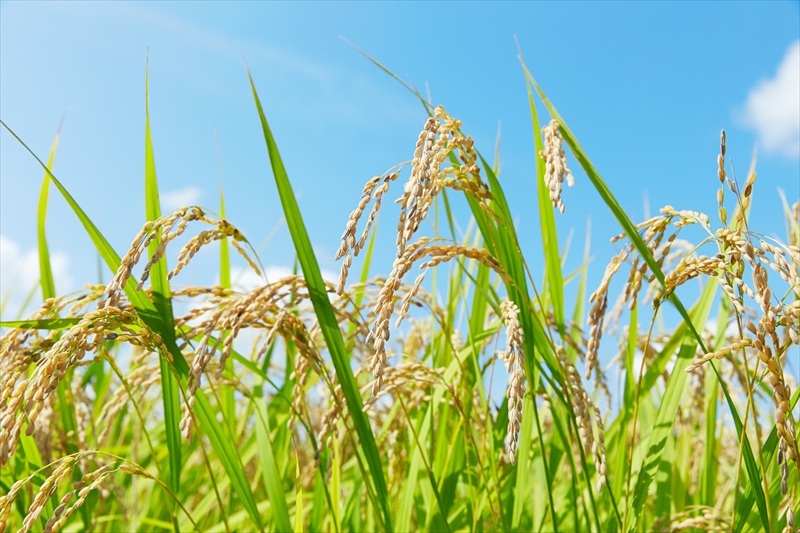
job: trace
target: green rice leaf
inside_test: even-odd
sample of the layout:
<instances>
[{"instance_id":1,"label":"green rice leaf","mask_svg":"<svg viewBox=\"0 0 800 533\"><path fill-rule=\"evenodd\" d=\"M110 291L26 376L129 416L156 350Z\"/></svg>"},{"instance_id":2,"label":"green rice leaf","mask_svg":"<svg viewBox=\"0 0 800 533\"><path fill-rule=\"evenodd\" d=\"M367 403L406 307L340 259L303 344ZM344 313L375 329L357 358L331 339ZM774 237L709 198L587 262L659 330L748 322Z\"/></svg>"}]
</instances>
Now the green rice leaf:
<instances>
[{"instance_id":1,"label":"green rice leaf","mask_svg":"<svg viewBox=\"0 0 800 533\"><path fill-rule=\"evenodd\" d=\"M636 381L635 360L636 344L638 333L638 305L631 310L629 324L629 333L625 356L625 375L623 395L623 400L617 420L619 430L617 442L611 449L616 451L615 467L611 485L614 494L617 498L621 498L624 483L627 478L627 463L628 453L633 453L628 447L628 428L633 415L635 398Z\"/></svg>"},{"instance_id":2,"label":"green rice leaf","mask_svg":"<svg viewBox=\"0 0 800 533\"><path fill-rule=\"evenodd\" d=\"M355 428L360 440L360 447L366 459L383 521L383 527L388 531L392 530L391 514L388 505L388 495L379 453L367 418L364 412L362 399L350 365L350 356L346 351L342 334L332 307L293 191L259 99L251 76L248 70L248 76L264 135L274 176L290 232L305 279L313 306L347 403Z\"/></svg>"},{"instance_id":3,"label":"green rice leaf","mask_svg":"<svg viewBox=\"0 0 800 533\"><path fill-rule=\"evenodd\" d=\"M231 288L231 283L229 247L228 237L220 239L220 285L225 288ZM214 128L214 137L217 156L219 181L219 190L220 218L226 219L226 212L223 185L222 175L221 158L216 128Z\"/></svg>"},{"instance_id":4,"label":"green rice leaf","mask_svg":"<svg viewBox=\"0 0 800 533\"><path fill-rule=\"evenodd\" d=\"M688 377L685 369L690 365L697 347L697 341L691 337L686 337L682 345L670 376L655 419L648 446L644 465L639 473L628 513L629 521L627 531L638 531L638 525L651 483L654 479L665 448L667 438L670 434L682 393ZM695 327L702 330L704 326L717 289L716 284L707 284L696 309L692 314Z\"/></svg>"},{"instance_id":5,"label":"green rice leaf","mask_svg":"<svg viewBox=\"0 0 800 533\"><path fill-rule=\"evenodd\" d=\"M296 481L295 485L296 489L295 514L295 522L294 533L303 533L304 528L303 525L303 509L304 505L303 500L303 490L301 481L300 462L297 450L295 450L296 460Z\"/></svg>"},{"instance_id":6,"label":"green rice leaf","mask_svg":"<svg viewBox=\"0 0 800 533\"><path fill-rule=\"evenodd\" d=\"M112 272L116 272L120 265L120 258L98 229L54 175L38 157L16 134L6 123L0 120L0 124L33 156L50 177L56 187L76 214L99 253ZM126 294L134 307L144 309L148 317L153 318L155 309L150 301L143 292L136 291L136 283L133 279L129 279L125 287Z\"/></svg>"},{"instance_id":7,"label":"green rice leaf","mask_svg":"<svg viewBox=\"0 0 800 533\"><path fill-rule=\"evenodd\" d=\"M270 436L269 417L266 406L266 401L263 397L262 386L257 386L254 390L255 399L252 403L256 416L255 426L258 449L258 455L261 465L264 484L267 492L276 526L278 531L291 531L292 527L282 482L282 478L274 454Z\"/></svg>"},{"instance_id":8,"label":"green rice leaf","mask_svg":"<svg viewBox=\"0 0 800 533\"><path fill-rule=\"evenodd\" d=\"M163 406L165 416L166 440L169 453L169 487L175 494L179 493L182 466L181 453L181 437L179 425L181 417L179 387L177 380L170 370L169 365L165 359L161 358L160 364ZM149 70L146 66L145 99L145 184L146 221L154 221L161 216L160 203L152 143L149 113ZM150 274L152 288L153 302L160 316L168 343L174 343L174 321L169 283L167 279L166 257L164 256L152 266ZM160 230L159 234L149 246L149 254L153 255L161 241Z\"/></svg>"},{"instance_id":9,"label":"green rice leaf","mask_svg":"<svg viewBox=\"0 0 800 533\"><path fill-rule=\"evenodd\" d=\"M229 247L228 237L223 237L220 241L220 286L224 288L231 288L231 281ZM222 411L231 431L235 431L235 402L233 389L229 387L224 387L220 392L220 400ZM226 215L223 186L222 178L221 159L216 129L214 128L214 137L217 156L219 180L220 219L225 219ZM232 362L229 358L225 363L224 375L228 378L233 378L233 371Z\"/></svg>"},{"instance_id":10,"label":"green rice leaf","mask_svg":"<svg viewBox=\"0 0 800 533\"><path fill-rule=\"evenodd\" d=\"M526 79L526 83L532 120L535 152L534 156L536 163L536 176L541 233L546 273L546 283L549 290L556 323L562 335L564 334L564 299L563 290L564 286L555 218L555 210L549 198L549 191L544 178L546 170L545 163L542 158L543 144L540 125L530 82Z\"/></svg>"},{"instance_id":11,"label":"green rice leaf","mask_svg":"<svg viewBox=\"0 0 800 533\"><path fill-rule=\"evenodd\" d=\"M40 282L43 300L54 298L56 294L45 230L49 187L50 179L48 173L45 172L41 188L38 207L37 216L38 250L40 273ZM52 145L47 164L47 170L52 171L55 156L64 119L60 123Z\"/></svg>"},{"instance_id":12,"label":"green rice leaf","mask_svg":"<svg viewBox=\"0 0 800 533\"><path fill-rule=\"evenodd\" d=\"M231 481L231 485L239 495L242 503L254 524L261 530L261 514L257 507L251 491L248 479L243 469L241 459L236 449L235 445L225 431L223 427L216 419L206 396L198 390L194 410L203 430L203 436L208 438L217 457L222 464Z\"/></svg>"},{"instance_id":13,"label":"green rice leaf","mask_svg":"<svg viewBox=\"0 0 800 533\"><path fill-rule=\"evenodd\" d=\"M397 531L411 531L412 516L412 512L414 505L414 496L417 490L419 473L423 467L422 450L416 445L416 439L411 438L409 444L409 451L411 458L408 472L405 478L405 482L400 492L400 499L397 516ZM408 420L408 424L416 424L415 430L421 442L427 441L430 428L431 415L426 412L432 412L432 406L428 405L426 409L420 412L416 420Z\"/></svg>"},{"instance_id":14,"label":"green rice leaf","mask_svg":"<svg viewBox=\"0 0 800 533\"><path fill-rule=\"evenodd\" d=\"M314 488L312 498L312 506L309 519L309 531L322 531L322 527L323 513L325 509L325 499L324 480L320 471L318 470L315 476Z\"/></svg>"},{"instance_id":15,"label":"green rice leaf","mask_svg":"<svg viewBox=\"0 0 800 533\"><path fill-rule=\"evenodd\" d=\"M719 386L713 373L707 372L705 376L704 421L704 431L705 439L701 463L699 485L699 496L701 505L715 506L715 492L718 469L718 463L717 458L719 445L716 434L717 422L717 410ZM717 319L717 324L727 324L731 311L730 299L722 298ZM719 327L712 347L715 351L723 346L725 334L725 327Z\"/></svg>"},{"instance_id":16,"label":"green rice leaf","mask_svg":"<svg viewBox=\"0 0 800 533\"><path fill-rule=\"evenodd\" d=\"M553 118L557 120L563 137L575 157L604 201L623 229L627 236L662 286L664 286L665 278L661 269L632 222L620 205L585 153L566 123L546 96L535 80L524 66L526 74ZM674 305L698 342L701 347L705 350L701 337L693 325L685 308L674 293L669 296L670 302Z\"/></svg>"},{"instance_id":17,"label":"green rice leaf","mask_svg":"<svg viewBox=\"0 0 800 533\"><path fill-rule=\"evenodd\" d=\"M77 318L61 318L59 319L27 320L9 321L0 321L0 327L7 328L33 329L42 330L65 330L76 325L81 321Z\"/></svg>"},{"instance_id":18,"label":"green rice leaf","mask_svg":"<svg viewBox=\"0 0 800 533\"><path fill-rule=\"evenodd\" d=\"M569 147L602 198L622 227L626 234L661 285L664 286L665 278L663 273L634 226L586 155L567 125L528 71L525 71L550 113L559 123L562 134ZM766 528L770 530L766 514L766 501L760 486L760 475L748 439L741 436L742 427L739 415L723 381L717 375L740 438L744 443L743 455L750 483L754 486L757 502L762 512L762 519ZM708 352L696 328L678 297L674 293L669 296L670 301L678 311L689 330L703 351ZM712 367L716 374L716 368L712 363Z\"/></svg>"},{"instance_id":19,"label":"green rice leaf","mask_svg":"<svg viewBox=\"0 0 800 533\"><path fill-rule=\"evenodd\" d=\"M736 509L734 531L742 531L756 501L757 497L756 493L761 484L755 486L751 483L745 490L744 494L739 500ZM776 428L773 427L762 449L762 454L766 464L771 464L779 442ZM770 501L778 501L782 496L780 493L780 483L776 483L774 487L770 487ZM791 410L795 409L800 399L800 388L793 393L790 404ZM765 518L765 516L762 520L762 528ZM760 513L763 513L760 508Z\"/></svg>"},{"instance_id":20,"label":"green rice leaf","mask_svg":"<svg viewBox=\"0 0 800 533\"><path fill-rule=\"evenodd\" d=\"M194 408L202 426L230 479L233 487L239 495L253 523L260 527L260 516L233 442L221 429L205 396L201 391L197 391L197 400ZM126 295L144 322L162 337L174 360L174 367L184 381L188 375L189 368L185 359L172 338L172 332L168 332L157 310L145 293L136 290L136 282L130 277L125 286ZM76 214L100 255L112 272L116 272L120 265L120 257L86 214L55 176L35 154L4 121L0 120L0 124L28 151L47 172L56 187Z\"/></svg>"},{"instance_id":21,"label":"green rice leaf","mask_svg":"<svg viewBox=\"0 0 800 533\"><path fill-rule=\"evenodd\" d=\"M767 501L763 490L762 483L761 473L754 457L750 443L749 437L745 434L743 436L743 426L737 410L729 393L727 387L721 377L717 368L712 360L709 363L720 385L727 404L731 413L737 433L738 439L743 443L742 450L742 454L751 489L753 489L756 503L759 509L759 516L766 531L770 531L772 528L769 522L769 515L767 511Z\"/></svg>"}]
</instances>

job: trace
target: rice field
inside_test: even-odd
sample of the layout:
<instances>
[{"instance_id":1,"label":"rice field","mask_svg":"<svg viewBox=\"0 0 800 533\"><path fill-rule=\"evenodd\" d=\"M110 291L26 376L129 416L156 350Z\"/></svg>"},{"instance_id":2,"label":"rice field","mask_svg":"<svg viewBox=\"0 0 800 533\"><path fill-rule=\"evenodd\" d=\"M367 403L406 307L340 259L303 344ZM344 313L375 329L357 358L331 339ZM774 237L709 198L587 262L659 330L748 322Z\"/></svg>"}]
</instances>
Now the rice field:
<instances>
[{"instance_id":1,"label":"rice field","mask_svg":"<svg viewBox=\"0 0 800 533\"><path fill-rule=\"evenodd\" d=\"M42 304L27 320L0 323L0 533L77 531L478 532L799 531L798 375L800 362L800 200L784 200L785 241L769 238L777 229L749 227L752 196L759 193L754 161L747 175L735 176L726 146L722 131L717 158L717 213L695 212L692 205L664 206L651 218L635 225L523 62L535 141L543 271L533 271L524 257L495 163L470 137L470 127L419 95L421 130L407 162L390 161L352 195L352 206L336 206L344 233L335 256L342 268L337 283L324 280L283 162L252 79L250 88L296 257L296 273L245 292L231 285L232 253L263 276L259 255L223 206L189 206L167 213L161 212L148 113L146 125L146 219L127 250L115 250L51 171L57 137L44 170L37 221ZM45 230L50 194L64 197L114 276L106 285L89 284L75 294L55 294ZM564 271L555 222L570 204L567 186L593 188L619 224L620 234L600 236L617 253L606 266L585 261L577 272ZM181 283L181 273L204 247L218 247L219 285L194 286ZM388 239L397 246L391 271L371 269L375 241ZM455 232L453 204L466 205L472 216ZM383 203L399 204L400 219L380 218ZM588 269L604 271L598 287L588 286ZM588 179L576 182L569 164L580 166ZM167 265L167 251L179 250L177 263ZM564 292L567 282L579 287L573 299ZM665 312L680 318L665 328ZM617 354L601 365L600 353Z\"/></svg>"}]
</instances>

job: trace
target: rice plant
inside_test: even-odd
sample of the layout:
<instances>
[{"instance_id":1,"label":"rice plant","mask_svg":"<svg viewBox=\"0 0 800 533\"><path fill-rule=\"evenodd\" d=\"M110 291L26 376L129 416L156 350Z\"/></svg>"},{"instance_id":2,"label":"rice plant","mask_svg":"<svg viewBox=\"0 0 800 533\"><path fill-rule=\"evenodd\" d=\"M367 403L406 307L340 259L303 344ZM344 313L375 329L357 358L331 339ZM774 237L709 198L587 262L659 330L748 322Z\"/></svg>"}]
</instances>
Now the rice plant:
<instances>
[{"instance_id":1,"label":"rice plant","mask_svg":"<svg viewBox=\"0 0 800 533\"><path fill-rule=\"evenodd\" d=\"M693 212L692 205L664 206L656 216L635 225L623 210L570 129L523 63L536 142L538 202L544 272L529 269L497 172L469 135L470 127L419 96L422 129L407 163L390 162L353 195L355 209L340 208L343 233L336 257L342 263L338 284L323 279L285 168L252 79L249 84L296 256L297 273L244 292L231 286L230 245L259 276L264 272L257 253L236 225L236 215L197 206L161 213L148 114L146 124L146 219L125 254L119 255L51 171L57 138L45 169L38 214L42 304L27 320L0 323L0 531L327 531L551 531L555 532L716 531L798 531L793 510L798 509L797 380L800 333L800 202L784 205L788 231L785 244L748 225L749 207L758 184L754 170L740 180L731 170L723 131L718 155L718 213ZM576 272L564 272L556 231L556 218L571 206L562 184L593 188L619 223L620 234L606 236L616 251L597 288L587 287L587 262ZM67 201L115 277L66 296L55 294L44 227L51 183ZM219 285L179 285L181 272L203 247L219 244ZM375 240L393 238L397 256L389 273L370 269ZM464 235L455 235L452 205L458 201L471 211ZM400 205L398 224L384 217L378 233L381 205L391 199ZM568 302L563 287L570 280L578 285L577 298ZM680 317L671 329L658 324L666 311ZM568 153L589 179L574 180ZM177 264L168 265L165 253L181 244ZM536 98L546 106L549 118L537 116ZM600 364L599 353L616 353L610 364ZM619 388L610 383L610 372L621 375ZM506 391L491 390L501 375Z\"/></svg>"}]
</instances>

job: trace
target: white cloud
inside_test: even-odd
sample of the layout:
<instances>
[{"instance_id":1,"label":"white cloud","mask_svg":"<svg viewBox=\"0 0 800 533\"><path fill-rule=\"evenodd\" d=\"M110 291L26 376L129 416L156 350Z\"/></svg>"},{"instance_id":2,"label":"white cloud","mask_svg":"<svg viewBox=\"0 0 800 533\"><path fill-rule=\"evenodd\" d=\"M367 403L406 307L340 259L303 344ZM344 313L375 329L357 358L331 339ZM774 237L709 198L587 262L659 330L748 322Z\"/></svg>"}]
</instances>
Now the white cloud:
<instances>
[{"instance_id":1,"label":"white cloud","mask_svg":"<svg viewBox=\"0 0 800 533\"><path fill-rule=\"evenodd\" d=\"M231 282L234 290L248 292L265 285L265 280L249 267L231 267ZM291 270L289 267L270 265L265 268L265 274L270 283L282 278L291 275Z\"/></svg>"},{"instance_id":2,"label":"white cloud","mask_svg":"<svg viewBox=\"0 0 800 533\"><path fill-rule=\"evenodd\" d=\"M231 282L234 290L241 291L251 291L266 284L263 277L259 276L250 267L231 267ZM287 266L275 265L267 265L265 268L265 274L268 281L273 283L281 279L292 275L292 268ZM326 269L322 269L321 273L324 280L335 284L338 280L338 274Z\"/></svg>"},{"instance_id":3,"label":"white cloud","mask_svg":"<svg viewBox=\"0 0 800 533\"><path fill-rule=\"evenodd\" d=\"M169 191L160 194L161 203L164 211L170 211L182 207L196 205L203 194L200 188L192 186L188 186L181 189Z\"/></svg>"},{"instance_id":4,"label":"white cloud","mask_svg":"<svg viewBox=\"0 0 800 533\"><path fill-rule=\"evenodd\" d=\"M8 237L0 235L0 299L3 303L3 318L11 320L16 318L20 312L28 296L39 283L39 263L37 250L33 248L25 250L17 243ZM62 294L72 290L72 280L68 273L69 261L67 255L61 252L50 252L50 259L52 272L57 293ZM27 308L28 311L41 300L40 294L35 294L32 300L32 305Z\"/></svg>"},{"instance_id":5,"label":"white cloud","mask_svg":"<svg viewBox=\"0 0 800 533\"><path fill-rule=\"evenodd\" d=\"M800 39L790 45L773 78L762 80L749 92L742 114L743 123L757 132L762 146L766 151L779 152L789 157L800 155Z\"/></svg>"}]
</instances>

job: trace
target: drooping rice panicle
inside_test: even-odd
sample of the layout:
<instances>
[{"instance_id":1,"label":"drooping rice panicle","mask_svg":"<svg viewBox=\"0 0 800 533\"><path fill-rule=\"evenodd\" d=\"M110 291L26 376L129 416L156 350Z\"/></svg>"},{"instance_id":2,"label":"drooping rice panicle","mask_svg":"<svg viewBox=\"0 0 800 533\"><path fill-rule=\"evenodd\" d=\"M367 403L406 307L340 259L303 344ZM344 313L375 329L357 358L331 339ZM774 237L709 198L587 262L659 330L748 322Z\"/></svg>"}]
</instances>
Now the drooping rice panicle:
<instances>
[{"instance_id":1,"label":"drooping rice panicle","mask_svg":"<svg viewBox=\"0 0 800 533\"><path fill-rule=\"evenodd\" d=\"M544 147L541 155L545 160L546 169L544 179L547 186L550 191L550 199L553 206L563 214L565 210L565 206L561 197L562 183L566 179L568 186L572 187L574 184L574 178L566 163L566 155L562 145L563 139L559 130L559 123L555 120L551 120L550 123L542 128L542 132L544 136Z\"/></svg>"}]
</instances>

